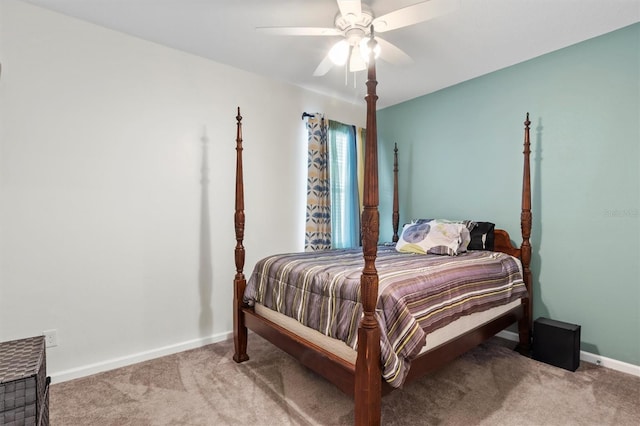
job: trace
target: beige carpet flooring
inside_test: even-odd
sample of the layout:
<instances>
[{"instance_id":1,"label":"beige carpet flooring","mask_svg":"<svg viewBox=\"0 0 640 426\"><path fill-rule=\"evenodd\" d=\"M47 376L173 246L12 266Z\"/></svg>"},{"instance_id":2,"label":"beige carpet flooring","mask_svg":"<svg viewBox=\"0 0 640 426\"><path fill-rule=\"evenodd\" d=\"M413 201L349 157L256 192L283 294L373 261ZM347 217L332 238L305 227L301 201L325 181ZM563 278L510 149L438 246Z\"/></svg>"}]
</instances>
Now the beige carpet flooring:
<instances>
[{"instance_id":1,"label":"beige carpet flooring","mask_svg":"<svg viewBox=\"0 0 640 426\"><path fill-rule=\"evenodd\" d=\"M53 426L96 425L353 425L353 401L333 386L301 366L293 359L256 335L251 334L249 341L249 361L239 365L232 361L233 345L228 341L87 377L52 385L50 396L50 419ZM640 378L583 362L580 368L574 373L526 358L511 350L509 342L495 338L456 360L443 369L384 397L382 401L382 425L640 425Z\"/></svg>"}]
</instances>

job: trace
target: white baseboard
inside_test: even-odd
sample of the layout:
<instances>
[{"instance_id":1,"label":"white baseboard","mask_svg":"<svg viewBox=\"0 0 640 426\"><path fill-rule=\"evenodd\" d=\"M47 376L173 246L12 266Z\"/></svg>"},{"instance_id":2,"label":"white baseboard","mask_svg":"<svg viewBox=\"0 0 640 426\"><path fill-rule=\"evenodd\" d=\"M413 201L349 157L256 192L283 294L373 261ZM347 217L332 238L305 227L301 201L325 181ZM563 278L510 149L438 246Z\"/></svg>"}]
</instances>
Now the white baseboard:
<instances>
[{"instance_id":1,"label":"white baseboard","mask_svg":"<svg viewBox=\"0 0 640 426\"><path fill-rule=\"evenodd\" d=\"M232 332L227 332L192 340L147 351L129 355L79 367L50 374L52 383L58 383L114 369L168 355L196 348L226 340L232 336Z\"/></svg>"},{"instance_id":2,"label":"white baseboard","mask_svg":"<svg viewBox=\"0 0 640 426\"><path fill-rule=\"evenodd\" d=\"M640 377L640 366L605 357L585 351L580 351L580 360L608 368L625 373ZM512 341L518 341L518 334L514 332L504 330L495 335L497 336Z\"/></svg>"},{"instance_id":3,"label":"white baseboard","mask_svg":"<svg viewBox=\"0 0 640 426\"><path fill-rule=\"evenodd\" d=\"M50 374L53 383L58 383L95 374L160 357L165 356L219 342L226 340L232 336L232 332L226 332L207 337L188 341L151 350L83 366ZM639 377L640 377L640 366L635 365L583 351L580 351L580 360ZM518 341L518 334L514 332L504 330L495 335L511 341Z\"/></svg>"}]
</instances>

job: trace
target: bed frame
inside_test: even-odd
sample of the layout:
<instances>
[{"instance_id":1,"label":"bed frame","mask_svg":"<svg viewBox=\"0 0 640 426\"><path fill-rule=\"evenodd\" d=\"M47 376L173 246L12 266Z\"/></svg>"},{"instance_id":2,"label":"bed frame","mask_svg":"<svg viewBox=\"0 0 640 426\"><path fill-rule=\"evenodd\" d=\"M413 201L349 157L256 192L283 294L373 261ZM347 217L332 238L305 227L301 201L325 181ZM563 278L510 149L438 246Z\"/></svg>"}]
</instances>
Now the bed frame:
<instances>
[{"instance_id":1,"label":"bed frame","mask_svg":"<svg viewBox=\"0 0 640 426\"><path fill-rule=\"evenodd\" d=\"M304 365L325 378L355 400L355 425L379 425L381 414L381 396L393 389L381 378L380 351L380 331L374 315L378 292L378 276L375 264L379 234L379 213L376 106L376 77L375 60L371 54L369 62L366 101L367 105L365 163L364 206L361 221L363 255L365 262L361 278L361 295L364 313L358 331L357 361L354 365L323 348L256 314L253 308L242 304L246 281L244 274L245 252L243 245L245 222L244 205L242 118L239 107L237 112L235 229L236 237L235 258L236 272L234 280L233 316L234 324L234 360L239 363L247 361L247 338L248 328L296 358ZM521 220L522 243L519 248L512 245L509 234L503 230L495 229L495 250L506 253L521 259L528 296L521 304L497 318L458 337L423 353L412 361L405 384L437 369L511 325L517 322L519 335L518 352L529 354L532 324L532 279L530 267L531 247L529 240L531 232L531 215L529 117L527 112L524 137L524 157ZM398 237L398 171L396 146L394 150L394 191L393 212L394 242Z\"/></svg>"}]
</instances>

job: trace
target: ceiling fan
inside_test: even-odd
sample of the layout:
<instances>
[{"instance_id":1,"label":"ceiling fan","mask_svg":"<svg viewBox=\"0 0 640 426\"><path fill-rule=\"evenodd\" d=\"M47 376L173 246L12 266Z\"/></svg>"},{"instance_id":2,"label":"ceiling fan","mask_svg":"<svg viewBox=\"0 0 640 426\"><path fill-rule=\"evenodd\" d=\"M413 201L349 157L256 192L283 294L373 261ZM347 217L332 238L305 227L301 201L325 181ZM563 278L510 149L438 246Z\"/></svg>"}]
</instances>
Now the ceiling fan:
<instances>
[{"instance_id":1,"label":"ceiling fan","mask_svg":"<svg viewBox=\"0 0 640 426\"><path fill-rule=\"evenodd\" d=\"M333 65L345 65L348 61L348 70L354 72L366 69L367 49L367 41L373 26L375 33L375 38L378 43L374 53L389 63L401 65L412 64L412 60L404 51L380 37L377 34L423 22L456 10L459 6L460 0L432 0L424 1L391 12L377 17L370 8L359 0L337 0L339 11L336 16L333 27L328 28L316 27L259 27L255 30L266 34L300 36L339 36L343 38L333 45L329 52L316 68L313 75L318 76L325 75Z\"/></svg>"}]
</instances>

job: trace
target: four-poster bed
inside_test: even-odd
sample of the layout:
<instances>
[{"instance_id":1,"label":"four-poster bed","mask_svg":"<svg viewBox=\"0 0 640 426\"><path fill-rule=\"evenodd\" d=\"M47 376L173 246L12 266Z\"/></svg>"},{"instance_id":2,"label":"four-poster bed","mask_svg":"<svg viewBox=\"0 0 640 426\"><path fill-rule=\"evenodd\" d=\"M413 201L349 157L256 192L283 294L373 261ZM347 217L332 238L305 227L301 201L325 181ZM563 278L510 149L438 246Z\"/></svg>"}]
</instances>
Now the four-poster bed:
<instances>
[{"instance_id":1,"label":"four-poster bed","mask_svg":"<svg viewBox=\"0 0 640 426\"><path fill-rule=\"evenodd\" d=\"M393 388L382 379L383 369L381 361L381 331L376 312L378 305L380 278L376 265L379 249L378 243L379 231L376 104L376 82L375 62L372 56L369 62L366 100L367 106L365 166L364 207L361 221L363 265L359 281L359 311L355 314L357 326L357 349L340 352L340 342L333 346L331 338L299 324L293 319L264 307L258 303L251 306L244 300L247 282L243 272L245 255L243 244L245 216L242 152L242 118L238 107L236 147L236 194L235 227L236 237L235 258L236 270L233 301L235 361L240 363L249 359L247 352L247 329L251 330L295 357L304 365L327 379L355 400L355 423L361 425L374 425L380 423L382 395ZM521 261L520 281L528 292L515 296L503 305L457 319L451 325L458 324L455 332L437 330L427 340L429 344L417 355L412 355L408 372L403 373L402 385L438 368L514 323L518 322L519 342L518 348L522 352L528 352L531 335L531 247L529 241L531 230L529 159L529 121L527 113L524 140L524 162L521 217L522 243L519 248L513 246L507 231L495 229L494 252L507 254ZM398 241L397 152L396 146L394 163L393 240ZM485 314L479 320L477 314Z\"/></svg>"}]
</instances>

